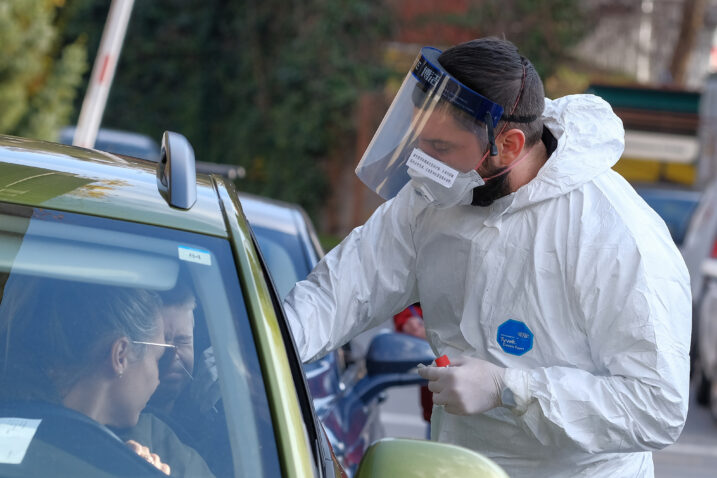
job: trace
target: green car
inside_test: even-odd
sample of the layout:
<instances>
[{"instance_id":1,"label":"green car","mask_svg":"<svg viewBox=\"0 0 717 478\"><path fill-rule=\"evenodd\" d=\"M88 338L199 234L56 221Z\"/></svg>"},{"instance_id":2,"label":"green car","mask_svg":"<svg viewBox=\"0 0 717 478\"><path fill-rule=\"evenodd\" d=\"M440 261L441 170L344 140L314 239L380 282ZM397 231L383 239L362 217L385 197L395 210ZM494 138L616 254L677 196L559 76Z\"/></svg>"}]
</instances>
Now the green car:
<instances>
[{"instance_id":1,"label":"green car","mask_svg":"<svg viewBox=\"0 0 717 478\"><path fill-rule=\"evenodd\" d=\"M305 377L277 296L231 183L218 176L196 176L192 147L181 134L164 133L160 163L62 145L0 135L0 451L0 477L98 476L317 477L343 476L313 407ZM371 445L356 471L356 477L467 476L504 478L505 474L495 463L467 449L425 441L386 438Z\"/></svg>"}]
</instances>

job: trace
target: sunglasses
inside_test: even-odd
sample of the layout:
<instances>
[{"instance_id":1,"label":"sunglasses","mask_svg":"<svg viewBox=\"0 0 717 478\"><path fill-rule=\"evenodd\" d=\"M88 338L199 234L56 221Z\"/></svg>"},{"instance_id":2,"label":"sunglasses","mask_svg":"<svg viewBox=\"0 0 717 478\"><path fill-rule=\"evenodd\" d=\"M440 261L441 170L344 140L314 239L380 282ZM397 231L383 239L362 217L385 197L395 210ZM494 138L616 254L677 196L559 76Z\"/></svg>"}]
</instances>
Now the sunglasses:
<instances>
[{"instance_id":1,"label":"sunglasses","mask_svg":"<svg viewBox=\"0 0 717 478\"><path fill-rule=\"evenodd\" d=\"M136 344L145 345L149 345L161 347L171 353L176 355L178 352L178 347L172 344L158 343L132 340L132 343ZM189 377L189 378L193 380L193 376L184 366L181 360L177 360L180 366ZM160 358L164 358L164 354L163 356Z\"/></svg>"}]
</instances>

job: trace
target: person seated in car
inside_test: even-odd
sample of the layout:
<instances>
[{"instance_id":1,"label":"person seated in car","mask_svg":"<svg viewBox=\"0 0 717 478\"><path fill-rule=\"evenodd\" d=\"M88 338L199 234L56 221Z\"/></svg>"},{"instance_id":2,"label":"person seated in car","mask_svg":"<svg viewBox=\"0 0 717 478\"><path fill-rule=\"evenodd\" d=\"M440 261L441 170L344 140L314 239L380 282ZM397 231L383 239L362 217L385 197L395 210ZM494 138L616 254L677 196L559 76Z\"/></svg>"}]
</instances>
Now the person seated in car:
<instances>
[{"instance_id":1,"label":"person seated in car","mask_svg":"<svg viewBox=\"0 0 717 478\"><path fill-rule=\"evenodd\" d=\"M232 462L226 458L231 455L228 432L220 400L221 396L213 351L211 345L202 351L195 349L195 312L197 301L188 276L181 273L174 288L159 293L163 303L161 310L165 333L165 342L173 346L163 357L159 365L160 384L141 415L137 426L130 430L117 430L123 438L142 440L151 443L154 449L168 460L174 455L173 449L162 442L161 437L151 435L152 423L158 419L169 425L183 443L200 452L204 460L198 470L194 470L190 476L209 476L204 463L208 464L211 471L218 477L233 473ZM195 361L195 352L199 353L199 359ZM174 469L179 467L168 461Z\"/></svg>"},{"instance_id":2,"label":"person seated in car","mask_svg":"<svg viewBox=\"0 0 717 478\"><path fill-rule=\"evenodd\" d=\"M159 363L159 383L147 406L140 415L138 422L134 427L114 430L124 439L146 443L169 463L175 476L200 477L212 477L213 475L205 461L196 451L197 441L188 430L186 421L191 416L185 414L185 407L175 411L175 406L179 397L186 391L193 378L194 354L194 310L196 306L195 296L189 287L180 282L173 290L159 293L162 303L160 313L164 329L164 342L169 346ZM168 424L173 433L166 433Z\"/></svg>"},{"instance_id":3,"label":"person seated in car","mask_svg":"<svg viewBox=\"0 0 717 478\"><path fill-rule=\"evenodd\" d=\"M135 426L143 409L158 385L158 363L165 350L163 322L160 318L161 301L156 294L143 290L10 275L5 287L0 308L0 400L39 400L58 404L79 412L103 425L122 428ZM130 441L128 446L167 475L171 468L146 444Z\"/></svg>"},{"instance_id":4,"label":"person seated in car","mask_svg":"<svg viewBox=\"0 0 717 478\"><path fill-rule=\"evenodd\" d=\"M160 362L160 383L150 400L149 406L153 409L169 414L173 411L175 404L182 393L186 391L193 379L194 363L194 311L196 307L196 298L190 288L185 283L181 283L169 291L160 293L163 304L161 311L164 327L164 338L166 343L175 347L167 351Z\"/></svg>"}]
</instances>

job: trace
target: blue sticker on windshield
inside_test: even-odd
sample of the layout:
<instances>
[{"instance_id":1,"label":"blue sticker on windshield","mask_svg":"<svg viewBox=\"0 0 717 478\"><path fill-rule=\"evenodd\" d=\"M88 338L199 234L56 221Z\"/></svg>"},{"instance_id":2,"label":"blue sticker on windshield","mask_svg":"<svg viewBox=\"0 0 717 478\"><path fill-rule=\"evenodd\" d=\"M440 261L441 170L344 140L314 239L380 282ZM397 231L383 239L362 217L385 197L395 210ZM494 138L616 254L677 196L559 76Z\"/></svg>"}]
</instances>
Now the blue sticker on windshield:
<instances>
[{"instance_id":1,"label":"blue sticker on windshield","mask_svg":"<svg viewBox=\"0 0 717 478\"><path fill-rule=\"evenodd\" d=\"M178 246L178 255L179 259L185 261L189 262L193 262L205 265L211 266L211 252L203 250L185 246Z\"/></svg>"},{"instance_id":2,"label":"blue sticker on windshield","mask_svg":"<svg viewBox=\"0 0 717 478\"><path fill-rule=\"evenodd\" d=\"M509 354L520 356L532 349L533 345L533 334L525 323L511 319L505 322L498 327L497 336L497 341L503 351Z\"/></svg>"}]
</instances>

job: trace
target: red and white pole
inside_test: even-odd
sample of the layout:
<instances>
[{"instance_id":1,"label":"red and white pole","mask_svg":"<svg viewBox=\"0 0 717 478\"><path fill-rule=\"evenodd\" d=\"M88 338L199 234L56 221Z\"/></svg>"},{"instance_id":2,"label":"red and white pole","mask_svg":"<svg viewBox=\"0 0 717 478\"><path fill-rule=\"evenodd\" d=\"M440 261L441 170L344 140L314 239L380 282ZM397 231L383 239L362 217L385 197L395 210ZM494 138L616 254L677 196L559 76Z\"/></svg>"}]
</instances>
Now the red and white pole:
<instances>
[{"instance_id":1,"label":"red and white pole","mask_svg":"<svg viewBox=\"0 0 717 478\"><path fill-rule=\"evenodd\" d=\"M90 148L94 147L95 142L106 104L125 36L129 20L135 0L112 0L99 48L93 67L87 91L85 95L73 141L73 145Z\"/></svg>"}]
</instances>

